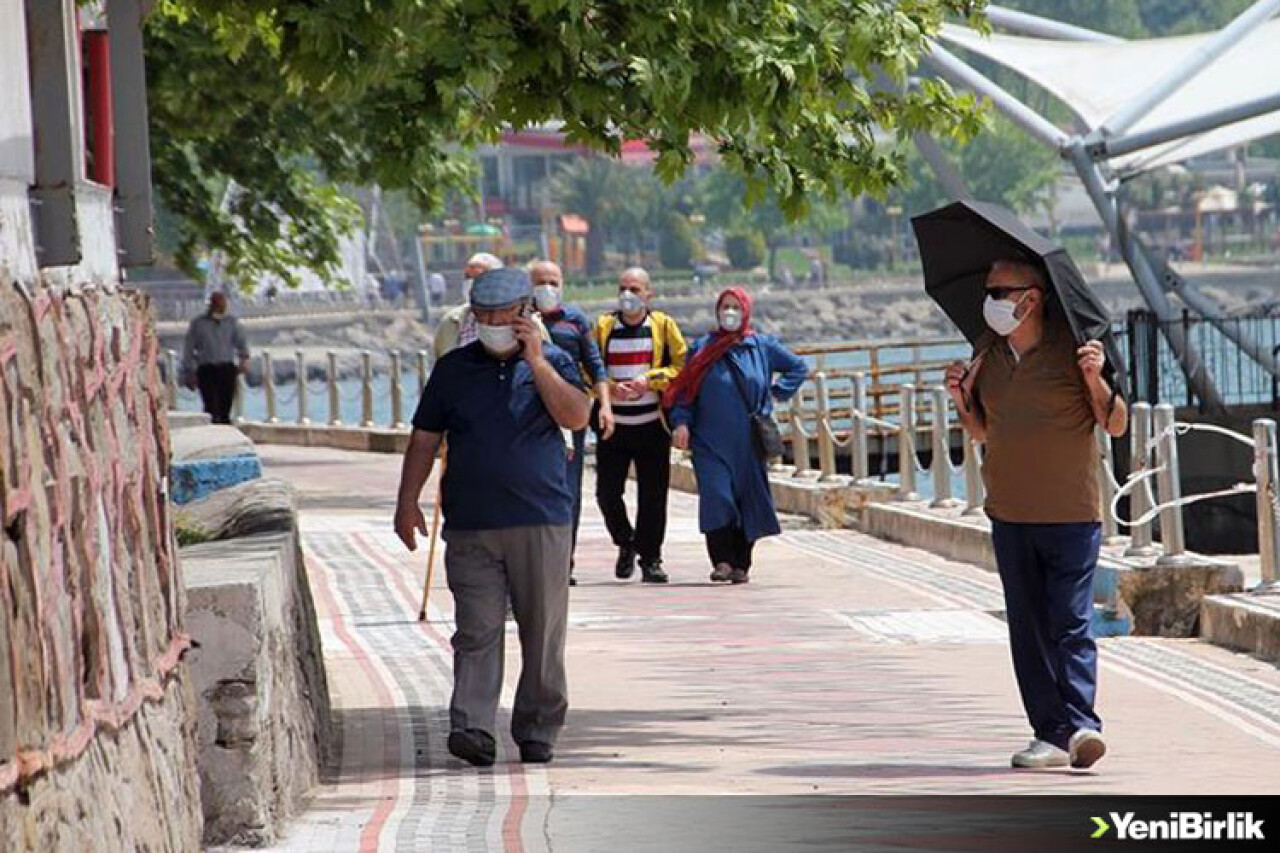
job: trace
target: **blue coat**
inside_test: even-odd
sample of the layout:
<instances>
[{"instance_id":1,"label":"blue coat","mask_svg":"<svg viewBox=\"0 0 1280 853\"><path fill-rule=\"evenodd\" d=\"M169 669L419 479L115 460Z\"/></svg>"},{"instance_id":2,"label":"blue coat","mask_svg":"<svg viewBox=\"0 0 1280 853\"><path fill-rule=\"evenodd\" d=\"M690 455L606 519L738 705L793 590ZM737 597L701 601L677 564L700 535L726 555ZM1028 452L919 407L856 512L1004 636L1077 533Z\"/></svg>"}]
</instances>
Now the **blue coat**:
<instances>
[{"instance_id":1,"label":"blue coat","mask_svg":"<svg viewBox=\"0 0 1280 853\"><path fill-rule=\"evenodd\" d=\"M772 337L755 334L736 345L711 367L693 404L676 406L671 413L671 426L689 425L691 434L690 446L698 484L700 530L705 533L730 525L741 527L750 542L781 532L768 483L766 463L754 450L751 415L758 411L772 413L774 400L786 401L800 389L809 374L807 364ZM710 342L710 334L694 341L689 358ZM749 409L738 383L753 399ZM734 368L740 371L736 382ZM781 374L774 383L774 373Z\"/></svg>"}]
</instances>

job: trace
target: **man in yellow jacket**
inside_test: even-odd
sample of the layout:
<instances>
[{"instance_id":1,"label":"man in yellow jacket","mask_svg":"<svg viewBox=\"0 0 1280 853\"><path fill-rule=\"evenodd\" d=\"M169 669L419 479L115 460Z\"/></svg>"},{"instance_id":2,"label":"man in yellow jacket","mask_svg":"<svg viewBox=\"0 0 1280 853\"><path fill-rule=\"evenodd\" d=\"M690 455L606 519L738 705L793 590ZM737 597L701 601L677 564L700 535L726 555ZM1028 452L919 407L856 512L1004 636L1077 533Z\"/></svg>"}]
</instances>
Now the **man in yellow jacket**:
<instances>
[{"instance_id":1,"label":"man in yellow jacket","mask_svg":"<svg viewBox=\"0 0 1280 853\"><path fill-rule=\"evenodd\" d=\"M614 575L622 580L632 577L638 559L644 583L666 583L668 578L662 567L661 551L666 529L671 437L661 410L661 394L684 366L687 345L676 323L668 315L648 308L654 293L648 272L637 266L624 271L619 282L619 309L599 317L594 333L609 378L615 430L610 438L599 437L597 445L597 502L618 552ZM634 525L629 519L623 497L628 471L635 464L639 507Z\"/></svg>"}]
</instances>

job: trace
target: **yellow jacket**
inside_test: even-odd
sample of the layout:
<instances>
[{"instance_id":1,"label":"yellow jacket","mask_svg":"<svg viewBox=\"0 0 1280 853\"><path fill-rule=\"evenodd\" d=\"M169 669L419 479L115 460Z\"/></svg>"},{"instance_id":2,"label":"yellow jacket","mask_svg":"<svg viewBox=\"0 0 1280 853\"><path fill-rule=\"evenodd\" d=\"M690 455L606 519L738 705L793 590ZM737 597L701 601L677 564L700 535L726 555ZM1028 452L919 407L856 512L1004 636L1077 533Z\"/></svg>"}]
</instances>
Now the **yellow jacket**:
<instances>
[{"instance_id":1,"label":"yellow jacket","mask_svg":"<svg viewBox=\"0 0 1280 853\"><path fill-rule=\"evenodd\" d=\"M649 317L653 334L653 355L651 369L644 374L652 390L659 393L665 390L684 367L687 350L687 345L675 321L667 315L658 311L649 311ZM599 316L594 333L601 355L607 365L608 341L620 319L619 313L615 311Z\"/></svg>"}]
</instances>

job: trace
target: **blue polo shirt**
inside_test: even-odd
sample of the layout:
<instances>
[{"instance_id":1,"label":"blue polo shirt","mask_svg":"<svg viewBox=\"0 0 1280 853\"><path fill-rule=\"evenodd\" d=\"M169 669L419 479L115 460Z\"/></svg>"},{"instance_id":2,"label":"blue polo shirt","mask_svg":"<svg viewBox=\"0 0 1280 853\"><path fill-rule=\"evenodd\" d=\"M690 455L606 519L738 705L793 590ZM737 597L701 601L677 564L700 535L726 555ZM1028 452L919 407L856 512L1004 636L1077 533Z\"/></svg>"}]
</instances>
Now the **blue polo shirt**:
<instances>
[{"instance_id":1,"label":"blue polo shirt","mask_svg":"<svg viewBox=\"0 0 1280 853\"><path fill-rule=\"evenodd\" d=\"M566 479L567 459L563 435L538 395L530 366L518 353L502 361L490 355L478 341L449 352L435 365L412 421L416 429L447 434L448 462L443 491L444 530L472 531L548 525L569 525L572 520L573 496ZM581 376L571 356L552 345L544 344L546 358L566 381L581 389Z\"/></svg>"},{"instance_id":2,"label":"blue polo shirt","mask_svg":"<svg viewBox=\"0 0 1280 853\"><path fill-rule=\"evenodd\" d=\"M607 380L606 368L593 333L593 324L579 308L571 305L562 305L558 311L541 315L553 343L571 356L580 367L585 377L594 385Z\"/></svg>"}]
</instances>

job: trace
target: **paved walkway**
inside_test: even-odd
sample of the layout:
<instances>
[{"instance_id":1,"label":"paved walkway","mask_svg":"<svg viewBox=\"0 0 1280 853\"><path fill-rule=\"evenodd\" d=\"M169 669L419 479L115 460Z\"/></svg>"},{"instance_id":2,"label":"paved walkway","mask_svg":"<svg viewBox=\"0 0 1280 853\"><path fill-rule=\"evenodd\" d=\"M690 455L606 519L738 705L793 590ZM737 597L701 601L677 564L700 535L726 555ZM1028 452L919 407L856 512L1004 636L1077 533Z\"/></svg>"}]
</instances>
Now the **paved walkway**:
<instances>
[{"instance_id":1,"label":"paved walkway","mask_svg":"<svg viewBox=\"0 0 1280 853\"><path fill-rule=\"evenodd\" d=\"M445 748L450 667L451 601L438 565L427 624L416 621L425 557L407 553L389 530L399 458L309 449L262 447L266 471L299 487L304 546L319 613L339 741L325 785L276 852L599 849L609 833L560 845L558 834L577 794L940 794L944 793L1223 794L1280 793L1280 669L1192 641L1120 639L1103 642L1100 707L1112 752L1094 771L1013 772L1007 756L1028 739L1011 674L997 578L989 572L847 532L816 531L791 518L784 535L761 544L751 585L711 586L692 496L673 493L666 559L674 583L660 588L612 580L613 550L595 510L587 512L578 553L580 585L573 590L568 651L572 711L553 765L522 766L505 731L493 770L476 771L449 757ZM518 645L508 633L508 682L515 683Z\"/></svg>"}]
</instances>

